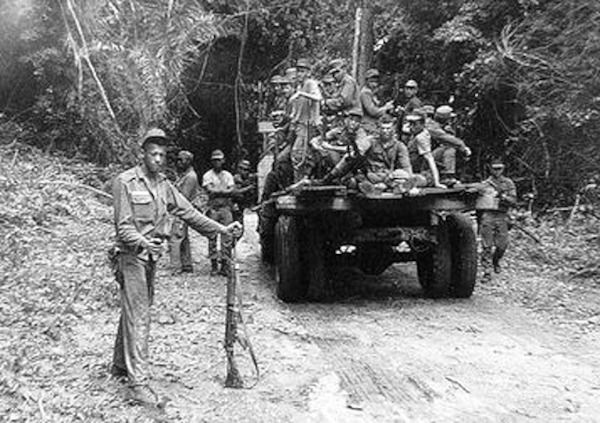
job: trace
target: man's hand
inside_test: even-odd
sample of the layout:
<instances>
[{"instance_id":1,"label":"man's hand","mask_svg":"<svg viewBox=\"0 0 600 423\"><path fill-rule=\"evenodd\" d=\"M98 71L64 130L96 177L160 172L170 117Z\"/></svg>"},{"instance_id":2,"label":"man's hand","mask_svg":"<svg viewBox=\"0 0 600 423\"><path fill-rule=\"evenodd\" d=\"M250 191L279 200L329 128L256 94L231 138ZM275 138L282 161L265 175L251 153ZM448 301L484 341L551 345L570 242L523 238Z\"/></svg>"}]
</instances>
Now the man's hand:
<instances>
[{"instance_id":1,"label":"man's hand","mask_svg":"<svg viewBox=\"0 0 600 423\"><path fill-rule=\"evenodd\" d=\"M463 151L464 156L467 158L469 158L472 154L472 152L470 148L465 146L464 150Z\"/></svg>"},{"instance_id":2,"label":"man's hand","mask_svg":"<svg viewBox=\"0 0 600 423\"><path fill-rule=\"evenodd\" d=\"M163 249L163 243L162 239L158 238L152 238L146 243L146 247L151 255L154 257L158 257L162 255Z\"/></svg>"},{"instance_id":3,"label":"man's hand","mask_svg":"<svg viewBox=\"0 0 600 423\"><path fill-rule=\"evenodd\" d=\"M438 184L433 185L437 188L447 189L447 186L441 183L436 183Z\"/></svg>"},{"instance_id":4,"label":"man's hand","mask_svg":"<svg viewBox=\"0 0 600 423\"><path fill-rule=\"evenodd\" d=\"M236 221L226 226L226 230L227 234L232 236L235 238L240 238L242 235L243 231L243 227L241 223Z\"/></svg>"}]
</instances>

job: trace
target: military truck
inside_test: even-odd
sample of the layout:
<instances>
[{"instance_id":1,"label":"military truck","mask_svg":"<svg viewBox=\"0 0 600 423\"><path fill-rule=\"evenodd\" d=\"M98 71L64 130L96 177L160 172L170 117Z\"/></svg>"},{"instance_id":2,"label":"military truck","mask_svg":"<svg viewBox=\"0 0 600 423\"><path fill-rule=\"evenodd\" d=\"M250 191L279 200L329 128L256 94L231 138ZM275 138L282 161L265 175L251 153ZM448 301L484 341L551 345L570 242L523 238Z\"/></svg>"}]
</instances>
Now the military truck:
<instances>
[{"instance_id":1,"label":"military truck","mask_svg":"<svg viewBox=\"0 0 600 423\"><path fill-rule=\"evenodd\" d=\"M470 298L476 284L477 266L477 245L473 222L469 212L473 210L478 194L474 186L462 185L451 189L423 188L411 195L386 193L365 195L342 186L307 186L292 190L273 193L270 199L270 213L265 207L261 210L262 228L260 232L263 260L274 263L278 297L285 302L303 301L312 288L322 287L338 266L356 266L367 275L378 275L395 262L416 262L418 278L426 297L443 298L447 297Z\"/></svg>"}]
</instances>

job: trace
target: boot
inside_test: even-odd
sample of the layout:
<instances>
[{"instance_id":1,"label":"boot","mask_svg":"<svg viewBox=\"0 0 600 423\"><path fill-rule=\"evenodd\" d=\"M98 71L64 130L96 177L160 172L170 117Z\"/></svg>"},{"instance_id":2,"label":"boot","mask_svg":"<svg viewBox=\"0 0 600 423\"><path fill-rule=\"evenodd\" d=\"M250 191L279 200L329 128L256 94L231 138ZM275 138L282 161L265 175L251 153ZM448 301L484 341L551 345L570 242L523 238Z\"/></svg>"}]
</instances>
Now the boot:
<instances>
[{"instance_id":1,"label":"boot","mask_svg":"<svg viewBox=\"0 0 600 423\"><path fill-rule=\"evenodd\" d=\"M210 275L213 276L217 275L219 273L219 269L218 262L216 259L212 259L211 262L211 268Z\"/></svg>"}]
</instances>

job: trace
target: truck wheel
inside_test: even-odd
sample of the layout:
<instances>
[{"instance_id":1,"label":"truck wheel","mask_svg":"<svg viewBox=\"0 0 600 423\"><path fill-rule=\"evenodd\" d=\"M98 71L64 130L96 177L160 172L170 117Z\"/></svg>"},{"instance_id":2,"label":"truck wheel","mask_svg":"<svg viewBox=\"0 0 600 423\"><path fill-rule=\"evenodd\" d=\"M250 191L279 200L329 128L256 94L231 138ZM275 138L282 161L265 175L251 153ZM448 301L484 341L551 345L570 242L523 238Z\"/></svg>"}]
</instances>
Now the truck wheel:
<instances>
[{"instance_id":1,"label":"truck wheel","mask_svg":"<svg viewBox=\"0 0 600 423\"><path fill-rule=\"evenodd\" d=\"M326 261L325 257L326 251L323 234L323 228L316 222L306 221L304 227L306 231L306 238L301 237L300 241L303 248L303 256L306 260L306 276L307 289L309 297L316 300L320 299L323 295L327 281L327 276Z\"/></svg>"},{"instance_id":2,"label":"truck wheel","mask_svg":"<svg viewBox=\"0 0 600 423\"><path fill-rule=\"evenodd\" d=\"M463 214L456 213L449 216L448 219L450 234L450 240L452 255L452 279L450 291L450 295L457 298L469 298L472 294L476 283L477 271L477 251L476 236L469 218Z\"/></svg>"},{"instance_id":3,"label":"truck wheel","mask_svg":"<svg viewBox=\"0 0 600 423\"><path fill-rule=\"evenodd\" d=\"M277 294L278 298L286 302L298 302L304 298L306 294L306 285L303 280L301 265L299 226L298 219L290 216L280 216L275 227L275 265L277 285Z\"/></svg>"},{"instance_id":4,"label":"truck wheel","mask_svg":"<svg viewBox=\"0 0 600 423\"><path fill-rule=\"evenodd\" d=\"M425 252L417 253L417 269L419 281L423 288L426 296L430 298L443 298L448 296L450 292L451 282L451 257L449 233L448 226L446 222L441 221L437 227L437 242L433 245Z\"/></svg>"}]
</instances>

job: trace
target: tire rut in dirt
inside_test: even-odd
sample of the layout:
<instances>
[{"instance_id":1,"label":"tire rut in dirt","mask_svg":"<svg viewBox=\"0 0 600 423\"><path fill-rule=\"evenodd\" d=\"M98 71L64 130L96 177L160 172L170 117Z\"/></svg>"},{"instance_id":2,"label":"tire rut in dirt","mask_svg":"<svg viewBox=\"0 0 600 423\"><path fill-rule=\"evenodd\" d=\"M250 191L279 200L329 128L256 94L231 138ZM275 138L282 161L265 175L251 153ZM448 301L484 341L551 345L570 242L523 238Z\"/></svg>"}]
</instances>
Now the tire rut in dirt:
<instances>
[{"instance_id":1,"label":"tire rut in dirt","mask_svg":"<svg viewBox=\"0 0 600 423\"><path fill-rule=\"evenodd\" d=\"M400 372L388 355L380 354L372 347L364 344L357 338L345 332L333 329L325 331L331 319L319 316L298 315L299 319L308 332L309 336L324 353L341 381L341 387L348 393L350 401L355 403L380 402L382 398L394 404L412 404L432 401L436 397L440 396L423 381L412 375Z\"/></svg>"}]
</instances>

